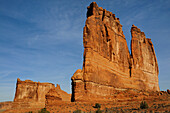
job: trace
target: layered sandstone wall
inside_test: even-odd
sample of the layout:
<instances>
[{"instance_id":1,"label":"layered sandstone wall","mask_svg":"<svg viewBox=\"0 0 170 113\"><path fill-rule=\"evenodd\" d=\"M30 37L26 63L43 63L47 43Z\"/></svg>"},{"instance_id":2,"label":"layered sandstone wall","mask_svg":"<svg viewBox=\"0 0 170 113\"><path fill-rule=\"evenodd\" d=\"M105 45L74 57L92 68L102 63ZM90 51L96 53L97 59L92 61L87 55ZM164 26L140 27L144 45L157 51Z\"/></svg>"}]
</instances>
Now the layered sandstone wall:
<instances>
[{"instance_id":1,"label":"layered sandstone wall","mask_svg":"<svg viewBox=\"0 0 170 113\"><path fill-rule=\"evenodd\" d=\"M12 108L41 108L46 106L44 105L53 105L54 103L66 101L71 101L71 95L64 91L59 87L61 86L57 84L56 88L55 85L51 83L46 83L34 82L30 80L21 81L18 77L16 87L16 91L14 101L12 104Z\"/></svg>"},{"instance_id":2,"label":"layered sandstone wall","mask_svg":"<svg viewBox=\"0 0 170 113\"><path fill-rule=\"evenodd\" d=\"M46 95L46 105L49 106L54 106L52 105L59 103L57 102L61 102L66 101L64 102L68 101L66 102L71 102L71 95L64 91L59 87L61 86L57 84L57 87L50 89L48 93Z\"/></svg>"},{"instance_id":3,"label":"layered sandstone wall","mask_svg":"<svg viewBox=\"0 0 170 113\"><path fill-rule=\"evenodd\" d=\"M151 39L145 37L145 36L144 32L141 32L141 30L135 26L133 25L131 29L132 40L131 41L132 60L133 64L132 62L131 76L133 79L133 84L137 85L139 88L140 89L151 90L155 91L159 91L158 75L159 73L157 60L153 45L151 41Z\"/></svg>"},{"instance_id":4,"label":"layered sandstone wall","mask_svg":"<svg viewBox=\"0 0 170 113\"><path fill-rule=\"evenodd\" d=\"M45 96L48 92L50 89L55 88L55 85L51 83L46 83L34 82L30 80L21 81L18 77L16 87L16 91L15 95L14 102L19 104L26 103L29 105L26 107L30 106L38 104L36 103L40 104L37 106L41 106L44 107L45 105L45 100L46 102ZM14 105L15 107L15 104Z\"/></svg>"},{"instance_id":5,"label":"layered sandstone wall","mask_svg":"<svg viewBox=\"0 0 170 113\"><path fill-rule=\"evenodd\" d=\"M148 90L157 91L159 90L158 79L158 66L155 53L154 51L152 42L144 37L144 33L140 32L137 27L132 26L132 55L130 55L125 37L122 30L122 26L120 23L119 18L116 18L114 14L100 7L93 1L88 8L87 15L87 19L85 24L83 36L84 52L84 56L83 69L78 69L72 77L72 101L80 101L87 100L90 98L94 99L95 97L99 98L103 98L111 96L115 93L115 90L124 90L129 88L143 90ZM145 40L145 44L139 43L141 40Z\"/></svg>"},{"instance_id":6,"label":"layered sandstone wall","mask_svg":"<svg viewBox=\"0 0 170 113\"><path fill-rule=\"evenodd\" d=\"M30 101L41 102L45 102L45 98L46 92L47 94L49 90L56 87L55 86L55 85L51 83L46 83L34 82L30 80L21 81L18 77L16 87L16 91L15 95L14 102L19 101L27 101L28 103L28 101L32 102Z\"/></svg>"}]
</instances>

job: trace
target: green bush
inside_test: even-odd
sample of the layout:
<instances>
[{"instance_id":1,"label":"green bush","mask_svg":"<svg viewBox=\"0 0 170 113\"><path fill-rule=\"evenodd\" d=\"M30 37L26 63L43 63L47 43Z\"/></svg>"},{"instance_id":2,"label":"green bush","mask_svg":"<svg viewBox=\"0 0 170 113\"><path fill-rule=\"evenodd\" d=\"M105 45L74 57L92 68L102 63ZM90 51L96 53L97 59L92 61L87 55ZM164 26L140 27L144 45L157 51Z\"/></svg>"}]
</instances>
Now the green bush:
<instances>
[{"instance_id":1,"label":"green bush","mask_svg":"<svg viewBox=\"0 0 170 113\"><path fill-rule=\"evenodd\" d=\"M47 108L44 108L39 111L37 112L40 113L51 113L45 109Z\"/></svg>"},{"instance_id":2,"label":"green bush","mask_svg":"<svg viewBox=\"0 0 170 113\"><path fill-rule=\"evenodd\" d=\"M31 111L27 112L30 113L34 113Z\"/></svg>"},{"instance_id":3,"label":"green bush","mask_svg":"<svg viewBox=\"0 0 170 113\"><path fill-rule=\"evenodd\" d=\"M101 104L97 103L96 103L94 107L95 108L99 108L97 109L101 108Z\"/></svg>"},{"instance_id":4,"label":"green bush","mask_svg":"<svg viewBox=\"0 0 170 113\"><path fill-rule=\"evenodd\" d=\"M82 111L81 110L77 110L72 113L82 113Z\"/></svg>"},{"instance_id":5,"label":"green bush","mask_svg":"<svg viewBox=\"0 0 170 113\"><path fill-rule=\"evenodd\" d=\"M102 110L98 109L97 111L96 109L96 113L102 113Z\"/></svg>"},{"instance_id":6,"label":"green bush","mask_svg":"<svg viewBox=\"0 0 170 113\"><path fill-rule=\"evenodd\" d=\"M143 109L145 109L149 108L148 103L147 105L146 101L142 101L140 104L140 108Z\"/></svg>"}]
</instances>

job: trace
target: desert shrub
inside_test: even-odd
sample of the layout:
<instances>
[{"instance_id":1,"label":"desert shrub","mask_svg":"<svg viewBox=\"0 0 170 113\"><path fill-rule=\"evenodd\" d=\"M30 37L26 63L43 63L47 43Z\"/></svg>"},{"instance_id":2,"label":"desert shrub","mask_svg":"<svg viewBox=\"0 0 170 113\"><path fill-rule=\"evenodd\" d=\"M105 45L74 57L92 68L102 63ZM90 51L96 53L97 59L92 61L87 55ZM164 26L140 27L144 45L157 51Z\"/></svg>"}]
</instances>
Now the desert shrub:
<instances>
[{"instance_id":1,"label":"desert shrub","mask_svg":"<svg viewBox=\"0 0 170 113\"><path fill-rule=\"evenodd\" d=\"M107 113L109 111L108 108L104 108L106 109L105 112Z\"/></svg>"},{"instance_id":2,"label":"desert shrub","mask_svg":"<svg viewBox=\"0 0 170 113\"><path fill-rule=\"evenodd\" d=\"M121 108L121 113L125 113L126 112L122 109Z\"/></svg>"},{"instance_id":3,"label":"desert shrub","mask_svg":"<svg viewBox=\"0 0 170 113\"><path fill-rule=\"evenodd\" d=\"M102 110L98 109L98 111L97 109L95 113L102 113Z\"/></svg>"},{"instance_id":4,"label":"desert shrub","mask_svg":"<svg viewBox=\"0 0 170 113\"><path fill-rule=\"evenodd\" d=\"M27 112L30 113L34 113L31 111Z\"/></svg>"},{"instance_id":5,"label":"desert shrub","mask_svg":"<svg viewBox=\"0 0 170 113\"><path fill-rule=\"evenodd\" d=\"M40 113L51 113L45 109L47 108L44 108L39 111L37 112Z\"/></svg>"},{"instance_id":6,"label":"desert shrub","mask_svg":"<svg viewBox=\"0 0 170 113\"><path fill-rule=\"evenodd\" d=\"M143 109L147 109L149 107L147 103L145 102L147 101L142 101L140 104L140 108Z\"/></svg>"},{"instance_id":7,"label":"desert shrub","mask_svg":"<svg viewBox=\"0 0 170 113\"><path fill-rule=\"evenodd\" d=\"M150 109L149 113L153 113L152 109L151 111Z\"/></svg>"},{"instance_id":8,"label":"desert shrub","mask_svg":"<svg viewBox=\"0 0 170 113\"><path fill-rule=\"evenodd\" d=\"M95 108L99 108L97 109L101 108L101 104L97 103L96 103L94 107Z\"/></svg>"},{"instance_id":9,"label":"desert shrub","mask_svg":"<svg viewBox=\"0 0 170 113\"><path fill-rule=\"evenodd\" d=\"M82 111L81 110L77 110L72 113L82 113Z\"/></svg>"}]
</instances>

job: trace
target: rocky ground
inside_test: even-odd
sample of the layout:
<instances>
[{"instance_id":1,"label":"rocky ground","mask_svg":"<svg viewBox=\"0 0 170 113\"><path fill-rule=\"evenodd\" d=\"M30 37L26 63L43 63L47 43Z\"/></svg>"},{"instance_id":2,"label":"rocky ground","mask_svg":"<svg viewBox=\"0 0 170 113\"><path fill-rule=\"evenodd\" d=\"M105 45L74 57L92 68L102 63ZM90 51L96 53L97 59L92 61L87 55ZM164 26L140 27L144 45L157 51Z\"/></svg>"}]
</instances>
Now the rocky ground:
<instances>
[{"instance_id":1,"label":"rocky ground","mask_svg":"<svg viewBox=\"0 0 170 113\"><path fill-rule=\"evenodd\" d=\"M153 93L153 95L151 91L150 93L147 92L140 92L140 94L143 93L143 94L139 96L135 95L132 96L130 93L128 98L127 96L128 92L126 90L126 94L125 92L121 92L116 95L124 94L121 97L117 96L117 100L109 102L107 101L98 101L88 102L69 102L59 101L55 103L47 105L46 106L47 111L48 111L51 113L170 113L170 94L169 94L166 92L161 92ZM9 107L12 106L12 102L3 103L5 102L1 103L0 104L0 113L2 112L5 113L37 113L43 108L30 108L26 107L22 108L13 108ZM141 109L140 107L140 103L145 100L149 107L146 109ZM95 104L98 103L101 105L101 109L95 108ZM39 113L43 113L45 112L41 112Z\"/></svg>"},{"instance_id":2,"label":"rocky ground","mask_svg":"<svg viewBox=\"0 0 170 113\"><path fill-rule=\"evenodd\" d=\"M74 102L76 103L61 103L57 105L49 107L47 107L47 110L51 112L50 113L69 113L69 112L72 113L75 111L80 111L80 110L84 113L96 113L96 111L98 111L97 113L101 113L99 112L106 113L129 113L127 112L134 113L146 113L144 112L152 113L156 112L156 113L160 112L159 113L167 112L168 113L170 112L170 98L168 98L164 100L158 100L154 101L146 100L147 104L148 102L149 108L147 109L140 109L140 105L141 101L130 101L106 102L100 102L101 107L99 111L98 108L95 108L95 103L90 102L86 103Z\"/></svg>"}]
</instances>

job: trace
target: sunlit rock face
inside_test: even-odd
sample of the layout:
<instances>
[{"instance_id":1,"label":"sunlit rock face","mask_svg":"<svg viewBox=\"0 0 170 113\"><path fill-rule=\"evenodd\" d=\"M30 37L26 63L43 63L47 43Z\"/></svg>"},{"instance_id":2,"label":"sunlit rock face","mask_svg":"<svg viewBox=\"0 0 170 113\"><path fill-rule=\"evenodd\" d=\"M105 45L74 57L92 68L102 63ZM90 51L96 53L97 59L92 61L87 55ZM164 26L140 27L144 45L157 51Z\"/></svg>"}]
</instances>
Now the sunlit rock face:
<instances>
[{"instance_id":1,"label":"sunlit rock face","mask_svg":"<svg viewBox=\"0 0 170 113\"><path fill-rule=\"evenodd\" d=\"M84 54L83 69L78 69L72 77L72 101L78 101L101 100L111 100L114 93L118 90L134 89L143 90L159 91L158 76L158 66L156 57L153 46L151 40L146 38L144 33L140 31L137 27L133 25L131 29L132 38L131 47L132 54L130 54L128 48L126 40L122 30L122 26L120 23L119 18L116 18L114 14L100 7L93 1L87 8L88 9L87 14L87 19L85 25L83 34Z\"/></svg>"},{"instance_id":2,"label":"sunlit rock face","mask_svg":"<svg viewBox=\"0 0 170 113\"><path fill-rule=\"evenodd\" d=\"M51 83L46 83L34 82L30 80L21 81L20 79L17 79L17 83L16 92L15 96L14 101L36 101L45 102L45 96L46 94L50 89L55 87L55 85Z\"/></svg>"},{"instance_id":3,"label":"sunlit rock face","mask_svg":"<svg viewBox=\"0 0 170 113\"><path fill-rule=\"evenodd\" d=\"M48 92L50 89L55 88L55 85L51 83L46 83L34 82L30 80L21 81L20 79L17 79L16 90L14 101L16 104L17 102L20 103L21 101L21 105L23 103L27 103L30 105L28 106L32 106L36 107L33 105L37 105L38 102L38 107L40 106L44 107L45 105L45 100L46 102L45 96Z\"/></svg>"},{"instance_id":4,"label":"sunlit rock face","mask_svg":"<svg viewBox=\"0 0 170 113\"><path fill-rule=\"evenodd\" d=\"M68 101L70 102L71 100L71 95L64 91L59 87L61 86L57 84L56 88L55 85L51 83L46 83L34 82L30 80L21 81L18 77L16 87L16 91L14 101L12 105L12 108L41 108L43 107L52 105L59 102Z\"/></svg>"},{"instance_id":5,"label":"sunlit rock face","mask_svg":"<svg viewBox=\"0 0 170 113\"><path fill-rule=\"evenodd\" d=\"M141 30L135 26L133 25L132 24L131 32L132 38L131 42L132 60L133 58L132 63L131 76L134 80L133 79L133 84L137 84L139 90L140 89L156 91L159 91L158 76L159 73L157 60L153 45L151 41L151 39L145 37L145 36L144 32L141 32Z\"/></svg>"}]
</instances>

